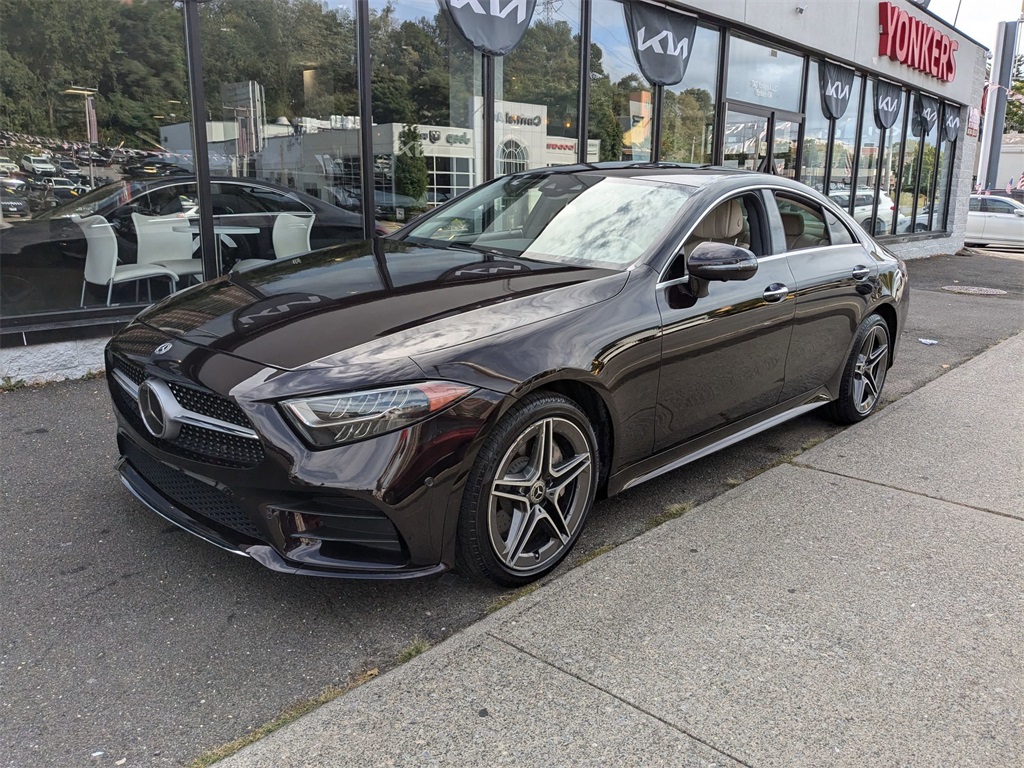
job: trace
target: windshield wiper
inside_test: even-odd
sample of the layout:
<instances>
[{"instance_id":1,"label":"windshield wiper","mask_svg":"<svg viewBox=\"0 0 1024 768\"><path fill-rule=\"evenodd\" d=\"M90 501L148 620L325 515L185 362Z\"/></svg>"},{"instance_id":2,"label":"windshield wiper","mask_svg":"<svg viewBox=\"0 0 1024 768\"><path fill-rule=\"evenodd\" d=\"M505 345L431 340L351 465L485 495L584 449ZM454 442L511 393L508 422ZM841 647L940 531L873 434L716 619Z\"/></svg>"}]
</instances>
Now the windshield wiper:
<instances>
[{"instance_id":1,"label":"windshield wiper","mask_svg":"<svg viewBox=\"0 0 1024 768\"><path fill-rule=\"evenodd\" d=\"M488 248L477 245L473 242L459 241L449 241L445 247L450 250L468 250L484 254L491 255L506 256L507 254L502 250L494 248Z\"/></svg>"}]
</instances>

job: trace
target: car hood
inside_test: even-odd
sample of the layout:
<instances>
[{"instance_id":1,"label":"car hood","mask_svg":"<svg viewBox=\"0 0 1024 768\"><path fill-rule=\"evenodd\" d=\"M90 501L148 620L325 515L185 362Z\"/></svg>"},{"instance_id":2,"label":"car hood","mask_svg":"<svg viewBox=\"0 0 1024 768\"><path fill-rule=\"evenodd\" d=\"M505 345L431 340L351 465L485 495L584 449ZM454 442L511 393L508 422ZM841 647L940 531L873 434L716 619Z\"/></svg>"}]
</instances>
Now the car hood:
<instances>
[{"instance_id":1,"label":"car hood","mask_svg":"<svg viewBox=\"0 0 1024 768\"><path fill-rule=\"evenodd\" d=\"M335 367L360 363L382 363L455 346L550 318L611 298L622 289L628 276L626 272L507 258L462 249L418 247L378 238L373 241L329 248L227 276L180 293L144 311L136 320L177 339L267 366L286 370Z\"/></svg>"}]
</instances>

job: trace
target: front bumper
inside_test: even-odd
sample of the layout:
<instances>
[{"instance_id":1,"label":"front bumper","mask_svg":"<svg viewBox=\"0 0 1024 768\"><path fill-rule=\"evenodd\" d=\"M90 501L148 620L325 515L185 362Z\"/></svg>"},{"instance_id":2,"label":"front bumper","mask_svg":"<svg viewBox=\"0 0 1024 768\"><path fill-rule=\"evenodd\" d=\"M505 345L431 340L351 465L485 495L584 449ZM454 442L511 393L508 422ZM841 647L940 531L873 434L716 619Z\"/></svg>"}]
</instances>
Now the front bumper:
<instances>
[{"instance_id":1,"label":"front bumper","mask_svg":"<svg viewBox=\"0 0 1024 768\"><path fill-rule=\"evenodd\" d=\"M259 452L247 454L245 465L225 463L221 458L204 458L198 451L210 448L191 438L186 447L153 438L144 428L122 383L107 373L118 422L119 472L123 483L145 505L170 522L220 548L249 557L277 572L348 578L407 578L443 572L454 564L454 530L465 480L490 421L496 418L502 396L483 389L435 417L403 430L358 443L325 450L309 450L288 426L275 404L238 401L259 437ZM164 376L147 366L146 375Z\"/></svg>"}]
</instances>

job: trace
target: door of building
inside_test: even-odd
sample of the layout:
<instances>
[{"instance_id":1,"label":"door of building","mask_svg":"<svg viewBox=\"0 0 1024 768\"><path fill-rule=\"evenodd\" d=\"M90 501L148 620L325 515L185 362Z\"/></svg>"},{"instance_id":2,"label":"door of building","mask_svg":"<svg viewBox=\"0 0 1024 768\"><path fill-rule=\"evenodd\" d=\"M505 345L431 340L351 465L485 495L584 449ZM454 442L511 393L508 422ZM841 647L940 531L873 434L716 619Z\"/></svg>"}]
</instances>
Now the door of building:
<instances>
[{"instance_id":1,"label":"door of building","mask_svg":"<svg viewBox=\"0 0 1024 768\"><path fill-rule=\"evenodd\" d=\"M726 112L726 121L724 139L724 165L793 178L797 177L799 144L802 114L730 103Z\"/></svg>"}]
</instances>

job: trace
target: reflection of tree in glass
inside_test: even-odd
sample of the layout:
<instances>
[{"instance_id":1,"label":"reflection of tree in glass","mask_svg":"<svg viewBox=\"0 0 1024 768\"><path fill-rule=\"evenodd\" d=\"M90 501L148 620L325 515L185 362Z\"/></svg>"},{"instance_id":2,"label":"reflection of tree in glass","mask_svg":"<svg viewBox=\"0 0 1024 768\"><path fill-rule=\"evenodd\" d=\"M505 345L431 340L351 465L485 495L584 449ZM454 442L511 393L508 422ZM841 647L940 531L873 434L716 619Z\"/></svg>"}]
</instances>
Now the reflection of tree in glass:
<instances>
[{"instance_id":1,"label":"reflection of tree in glass","mask_svg":"<svg viewBox=\"0 0 1024 768\"><path fill-rule=\"evenodd\" d=\"M714 109L711 95L706 89L690 88L678 94L668 90L664 94L662 149L662 159L672 161L701 163L710 161L711 140L714 115Z\"/></svg>"}]
</instances>

